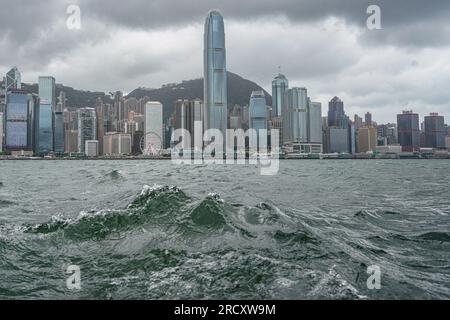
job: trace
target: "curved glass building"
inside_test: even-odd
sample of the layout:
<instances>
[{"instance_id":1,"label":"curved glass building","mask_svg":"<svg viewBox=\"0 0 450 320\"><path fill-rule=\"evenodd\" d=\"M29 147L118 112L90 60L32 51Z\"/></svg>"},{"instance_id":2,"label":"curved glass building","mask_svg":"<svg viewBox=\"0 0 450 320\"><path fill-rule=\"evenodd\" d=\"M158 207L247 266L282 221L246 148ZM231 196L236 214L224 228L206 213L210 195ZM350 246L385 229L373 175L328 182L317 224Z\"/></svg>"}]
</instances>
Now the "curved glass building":
<instances>
[{"instance_id":1,"label":"curved glass building","mask_svg":"<svg viewBox=\"0 0 450 320\"><path fill-rule=\"evenodd\" d=\"M253 91L251 95L249 106L249 128L258 130L267 129L267 113L266 100L265 95L263 91Z\"/></svg>"},{"instance_id":2,"label":"curved glass building","mask_svg":"<svg viewBox=\"0 0 450 320\"><path fill-rule=\"evenodd\" d=\"M272 81L272 105L273 103L272 110L272 117L281 117L284 104L285 96L287 89L288 91L289 85L289 81L284 75L280 74Z\"/></svg>"},{"instance_id":3,"label":"curved glass building","mask_svg":"<svg viewBox=\"0 0 450 320\"><path fill-rule=\"evenodd\" d=\"M221 130L224 136L227 128L227 83L225 39L224 24L223 17L219 11L214 10L209 12L205 22L204 43L204 122L204 126L205 130L210 129L217 129Z\"/></svg>"}]
</instances>

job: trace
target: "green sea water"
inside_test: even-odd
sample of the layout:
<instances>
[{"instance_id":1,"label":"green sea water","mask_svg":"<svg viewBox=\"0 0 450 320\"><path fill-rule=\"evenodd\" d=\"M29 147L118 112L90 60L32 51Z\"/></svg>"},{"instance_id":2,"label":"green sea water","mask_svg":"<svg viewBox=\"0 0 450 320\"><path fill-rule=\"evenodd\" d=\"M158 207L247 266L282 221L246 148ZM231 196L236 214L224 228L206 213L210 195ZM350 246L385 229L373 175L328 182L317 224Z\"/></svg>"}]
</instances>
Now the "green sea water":
<instances>
[{"instance_id":1,"label":"green sea water","mask_svg":"<svg viewBox=\"0 0 450 320\"><path fill-rule=\"evenodd\" d=\"M281 161L279 175L262 176L256 165L209 166L205 165L178 166L168 161L1 161L0 166L0 299L450 299L450 162L414 160L330 161ZM81 290L69 290L66 285L68 265L78 265L81 271ZM381 273L381 289L372 291L367 286L368 266L379 266Z\"/></svg>"}]
</instances>

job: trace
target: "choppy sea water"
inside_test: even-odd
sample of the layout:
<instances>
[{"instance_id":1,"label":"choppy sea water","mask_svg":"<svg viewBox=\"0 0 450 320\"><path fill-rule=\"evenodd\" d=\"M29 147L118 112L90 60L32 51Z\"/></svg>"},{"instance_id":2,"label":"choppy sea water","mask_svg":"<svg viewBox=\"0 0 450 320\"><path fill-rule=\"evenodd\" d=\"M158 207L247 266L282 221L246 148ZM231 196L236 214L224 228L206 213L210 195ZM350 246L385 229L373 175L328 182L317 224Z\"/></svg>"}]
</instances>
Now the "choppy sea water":
<instances>
[{"instance_id":1,"label":"choppy sea water","mask_svg":"<svg viewBox=\"0 0 450 320\"><path fill-rule=\"evenodd\" d=\"M450 161L393 160L353 161L281 161L279 175L261 177L258 166L177 166L168 161L147 161L4 161L0 163L0 299L340 299L450 299ZM79 265L81 272L81 290L67 290L68 265ZM369 290L367 286L367 267L377 265L381 271L381 290Z\"/></svg>"}]
</instances>

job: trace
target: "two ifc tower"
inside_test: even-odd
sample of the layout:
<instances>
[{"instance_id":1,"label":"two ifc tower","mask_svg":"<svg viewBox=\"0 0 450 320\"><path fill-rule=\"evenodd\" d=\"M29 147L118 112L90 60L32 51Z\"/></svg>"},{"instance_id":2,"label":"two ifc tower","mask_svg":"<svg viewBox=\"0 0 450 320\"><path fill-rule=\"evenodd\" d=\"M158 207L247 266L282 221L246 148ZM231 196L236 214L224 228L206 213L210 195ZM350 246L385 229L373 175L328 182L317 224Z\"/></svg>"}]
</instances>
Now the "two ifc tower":
<instances>
[{"instance_id":1,"label":"two ifc tower","mask_svg":"<svg viewBox=\"0 0 450 320\"><path fill-rule=\"evenodd\" d=\"M222 14L217 10L211 10L208 14L205 22L204 39L204 130L217 129L221 131L224 136L227 128L227 82L226 57L224 22Z\"/></svg>"}]
</instances>

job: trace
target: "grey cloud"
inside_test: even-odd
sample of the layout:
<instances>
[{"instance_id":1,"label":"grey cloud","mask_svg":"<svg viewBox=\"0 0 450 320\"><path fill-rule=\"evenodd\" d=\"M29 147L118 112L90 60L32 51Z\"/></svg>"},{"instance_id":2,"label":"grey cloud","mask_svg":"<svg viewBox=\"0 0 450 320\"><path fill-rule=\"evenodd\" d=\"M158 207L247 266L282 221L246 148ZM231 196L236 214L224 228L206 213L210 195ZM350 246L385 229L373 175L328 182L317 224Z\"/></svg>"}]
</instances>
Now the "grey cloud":
<instances>
[{"instance_id":1,"label":"grey cloud","mask_svg":"<svg viewBox=\"0 0 450 320\"><path fill-rule=\"evenodd\" d=\"M221 10L227 19L245 21L261 17L269 19L280 14L297 23L306 23L326 18L332 16L343 18L348 22L364 29L368 16L366 12L368 5L375 4L381 6L383 31L368 33L362 40L368 43L372 41L379 43L384 41L388 44L427 46L441 45L444 35L448 36L448 32L443 35L439 29L443 27L450 16L450 1L442 0L375 0L316 0L312 1L304 0L252 0L240 1L206 0L192 1L178 0L174 1L160 0L132 0L116 3L112 6L108 0L93 1L85 0L80 0L84 13L92 18L131 28L162 28L202 22L207 11L212 8L217 8Z\"/></svg>"}]
</instances>

